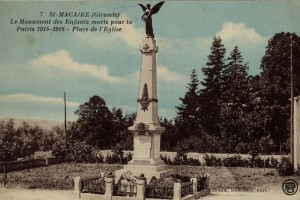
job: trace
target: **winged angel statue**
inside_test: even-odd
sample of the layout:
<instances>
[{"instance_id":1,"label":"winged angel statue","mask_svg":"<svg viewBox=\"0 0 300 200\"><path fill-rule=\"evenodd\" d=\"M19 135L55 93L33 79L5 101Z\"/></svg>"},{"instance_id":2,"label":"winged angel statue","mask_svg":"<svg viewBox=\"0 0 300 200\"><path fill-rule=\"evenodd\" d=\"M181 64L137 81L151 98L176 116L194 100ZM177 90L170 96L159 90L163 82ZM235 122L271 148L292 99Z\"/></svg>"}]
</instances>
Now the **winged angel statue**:
<instances>
[{"instance_id":1,"label":"winged angel statue","mask_svg":"<svg viewBox=\"0 0 300 200\"><path fill-rule=\"evenodd\" d=\"M145 6L141 4L137 4L143 9L144 13L142 17L142 20L145 21L146 27L146 32L147 38L154 38L154 36L152 24L152 15L156 14L160 9L161 7L164 3L164 1L162 1L153 6L152 10L150 4L148 4Z\"/></svg>"}]
</instances>

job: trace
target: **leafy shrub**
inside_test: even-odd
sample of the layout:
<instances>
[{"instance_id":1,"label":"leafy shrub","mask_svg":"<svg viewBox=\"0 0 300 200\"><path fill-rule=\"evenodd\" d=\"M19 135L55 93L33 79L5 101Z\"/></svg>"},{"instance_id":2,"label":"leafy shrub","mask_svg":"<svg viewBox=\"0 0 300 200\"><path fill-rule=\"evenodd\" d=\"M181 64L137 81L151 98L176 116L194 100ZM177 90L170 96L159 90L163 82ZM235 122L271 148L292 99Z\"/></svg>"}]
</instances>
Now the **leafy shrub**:
<instances>
[{"instance_id":1,"label":"leafy shrub","mask_svg":"<svg viewBox=\"0 0 300 200\"><path fill-rule=\"evenodd\" d=\"M264 160L263 158L257 157L255 160L255 166L261 168L265 167L266 168L275 168L277 166L278 162L278 160L272 157L270 159L269 157Z\"/></svg>"},{"instance_id":2,"label":"leafy shrub","mask_svg":"<svg viewBox=\"0 0 300 200\"><path fill-rule=\"evenodd\" d=\"M187 157L188 156L177 153L173 161L174 165L186 165L187 163Z\"/></svg>"},{"instance_id":3,"label":"leafy shrub","mask_svg":"<svg viewBox=\"0 0 300 200\"><path fill-rule=\"evenodd\" d=\"M270 165L271 168L276 168L276 167L279 163L279 161L273 157L271 157L270 161L269 159Z\"/></svg>"},{"instance_id":4,"label":"leafy shrub","mask_svg":"<svg viewBox=\"0 0 300 200\"><path fill-rule=\"evenodd\" d=\"M200 166L201 164L199 160L191 158L187 159L187 165L196 166Z\"/></svg>"},{"instance_id":5,"label":"leafy shrub","mask_svg":"<svg viewBox=\"0 0 300 200\"><path fill-rule=\"evenodd\" d=\"M256 156L257 157L252 158L252 162L253 166L260 168L263 168L264 164L264 160L260 157Z\"/></svg>"},{"instance_id":6,"label":"leafy shrub","mask_svg":"<svg viewBox=\"0 0 300 200\"><path fill-rule=\"evenodd\" d=\"M98 163L104 163L104 157L100 151L96 150L95 149L92 153L93 160L97 161L95 162Z\"/></svg>"},{"instance_id":7,"label":"leafy shrub","mask_svg":"<svg viewBox=\"0 0 300 200\"><path fill-rule=\"evenodd\" d=\"M223 166L228 167L243 167L245 163L244 164L244 160L243 160L240 155L234 155L236 156L224 158L222 161Z\"/></svg>"},{"instance_id":8,"label":"leafy shrub","mask_svg":"<svg viewBox=\"0 0 300 200\"><path fill-rule=\"evenodd\" d=\"M212 155L205 154L203 158L204 158L206 167L207 166L215 166L236 167L255 167L264 168L262 167L269 168L276 168L279 162L276 158L272 157L269 157L264 160L264 159L260 157L256 154L254 154L250 157L246 158L242 158L240 155L235 155L230 157L222 158L217 158L216 156ZM199 160L191 158L187 158L186 156L181 156L180 158L178 154L174 157L173 161L169 156L165 155L160 155L161 159L166 163L164 164L173 165L184 165L199 166L202 164Z\"/></svg>"},{"instance_id":9,"label":"leafy shrub","mask_svg":"<svg viewBox=\"0 0 300 200\"><path fill-rule=\"evenodd\" d=\"M130 161L131 161L133 157L132 153L128 153L130 154L127 154L125 158L126 164Z\"/></svg>"},{"instance_id":10,"label":"leafy shrub","mask_svg":"<svg viewBox=\"0 0 300 200\"><path fill-rule=\"evenodd\" d=\"M204 158L206 166L222 166L222 163L221 158L216 158L215 156L206 154L205 153Z\"/></svg>"},{"instance_id":11,"label":"leafy shrub","mask_svg":"<svg viewBox=\"0 0 300 200\"><path fill-rule=\"evenodd\" d=\"M91 178L82 179L81 182L82 189L82 193L87 193L100 194L104 194L105 192L105 183L104 178L95 177L91 177Z\"/></svg>"},{"instance_id":12,"label":"leafy shrub","mask_svg":"<svg viewBox=\"0 0 300 200\"><path fill-rule=\"evenodd\" d=\"M116 163L120 163L120 158L115 154L107 154L106 158L105 159L105 163L110 164Z\"/></svg>"},{"instance_id":13,"label":"leafy shrub","mask_svg":"<svg viewBox=\"0 0 300 200\"><path fill-rule=\"evenodd\" d=\"M174 183L177 181L170 177L157 179L155 176L153 176L150 181L148 185L146 186L145 195L146 198L163 199L173 199L173 193Z\"/></svg>"},{"instance_id":14,"label":"leafy shrub","mask_svg":"<svg viewBox=\"0 0 300 200\"><path fill-rule=\"evenodd\" d=\"M177 182L186 183L186 182L190 182L190 177L188 176L186 176L178 174L172 174L168 177L171 178Z\"/></svg>"},{"instance_id":15,"label":"leafy shrub","mask_svg":"<svg viewBox=\"0 0 300 200\"><path fill-rule=\"evenodd\" d=\"M279 175L284 176L290 176L294 174L294 169L292 163L290 159L286 157L282 157L281 160L276 167L276 171L277 170Z\"/></svg>"},{"instance_id":16,"label":"leafy shrub","mask_svg":"<svg viewBox=\"0 0 300 200\"><path fill-rule=\"evenodd\" d=\"M155 176L151 178L150 182L149 183L146 188L145 194L146 198L163 199L173 199L173 193L174 183L179 182L183 183L190 182L190 177L177 174L173 174L165 178L160 178L158 180Z\"/></svg>"},{"instance_id":17,"label":"leafy shrub","mask_svg":"<svg viewBox=\"0 0 300 200\"><path fill-rule=\"evenodd\" d=\"M201 165L200 161L196 159L192 158L187 158L187 156L181 156L181 157L177 154L173 160L171 160L169 156L165 155L166 156L160 155L160 158L166 163L164 164L173 165L184 165L199 166Z\"/></svg>"},{"instance_id":18,"label":"leafy shrub","mask_svg":"<svg viewBox=\"0 0 300 200\"><path fill-rule=\"evenodd\" d=\"M92 163L96 161L96 159L93 154L94 150L93 146L89 145L84 142L76 142L71 146L70 150L67 155L67 160L72 161L78 162L81 163Z\"/></svg>"},{"instance_id":19,"label":"leafy shrub","mask_svg":"<svg viewBox=\"0 0 300 200\"><path fill-rule=\"evenodd\" d=\"M63 142L59 141L57 142L53 145L52 152L52 156L56 157L57 158L65 158L66 153L65 150L65 144Z\"/></svg>"},{"instance_id":20,"label":"leafy shrub","mask_svg":"<svg viewBox=\"0 0 300 200\"><path fill-rule=\"evenodd\" d=\"M172 165L173 164L172 161L169 156L165 155L160 155L160 158L166 163L164 164Z\"/></svg>"},{"instance_id":21,"label":"leafy shrub","mask_svg":"<svg viewBox=\"0 0 300 200\"><path fill-rule=\"evenodd\" d=\"M255 163L256 165L255 161L258 156L258 151L257 150L253 150L249 152L249 153L251 157L249 159L250 165L251 167L255 167Z\"/></svg>"},{"instance_id":22,"label":"leafy shrub","mask_svg":"<svg viewBox=\"0 0 300 200\"><path fill-rule=\"evenodd\" d=\"M119 155L118 155L115 153L111 154L107 154L106 158L105 159L105 163L109 164L113 164L117 163L122 164L127 164L132 158L132 154L130 153L125 156L123 154Z\"/></svg>"}]
</instances>

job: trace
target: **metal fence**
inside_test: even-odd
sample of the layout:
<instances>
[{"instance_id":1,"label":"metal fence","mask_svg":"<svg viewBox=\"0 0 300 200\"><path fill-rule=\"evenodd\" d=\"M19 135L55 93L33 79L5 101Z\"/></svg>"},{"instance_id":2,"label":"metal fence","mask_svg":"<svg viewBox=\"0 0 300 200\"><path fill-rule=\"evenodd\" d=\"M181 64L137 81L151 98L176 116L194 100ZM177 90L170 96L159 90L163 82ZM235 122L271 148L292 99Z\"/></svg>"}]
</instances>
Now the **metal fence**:
<instances>
[{"instance_id":1,"label":"metal fence","mask_svg":"<svg viewBox=\"0 0 300 200\"><path fill-rule=\"evenodd\" d=\"M114 195L117 196L124 196L135 197L137 194L137 184L135 182L131 182L123 183L119 181L118 183L114 185Z\"/></svg>"},{"instance_id":2,"label":"metal fence","mask_svg":"<svg viewBox=\"0 0 300 200\"><path fill-rule=\"evenodd\" d=\"M184 197L190 194L193 194L193 183L191 182L185 182L187 183L182 183L181 186L181 197Z\"/></svg>"},{"instance_id":3,"label":"metal fence","mask_svg":"<svg viewBox=\"0 0 300 200\"><path fill-rule=\"evenodd\" d=\"M207 178L206 176L198 176L197 179L197 191L199 191L203 190L207 188L206 182Z\"/></svg>"},{"instance_id":4,"label":"metal fence","mask_svg":"<svg viewBox=\"0 0 300 200\"><path fill-rule=\"evenodd\" d=\"M147 186L145 192L145 197L147 198L151 198L168 199L173 199L173 191L174 185L173 187L167 186L163 186L155 184L152 184Z\"/></svg>"},{"instance_id":5,"label":"metal fence","mask_svg":"<svg viewBox=\"0 0 300 200\"><path fill-rule=\"evenodd\" d=\"M81 192L84 193L102 194L106 193L105 192L105 183L104 178L95 177L97 178L92 178L84 179L80 181L81 183Z\"/></svg>"}]
</instances>

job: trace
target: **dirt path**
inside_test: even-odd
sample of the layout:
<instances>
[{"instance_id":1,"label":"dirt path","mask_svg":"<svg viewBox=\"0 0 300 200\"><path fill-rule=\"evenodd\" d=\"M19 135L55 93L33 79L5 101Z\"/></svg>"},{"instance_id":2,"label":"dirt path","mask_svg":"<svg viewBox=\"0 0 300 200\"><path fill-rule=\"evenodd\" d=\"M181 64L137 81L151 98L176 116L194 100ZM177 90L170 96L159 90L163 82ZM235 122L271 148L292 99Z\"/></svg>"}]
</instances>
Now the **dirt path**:
<instances>
[{"instance_id":1,"label":"dirt path","mask_svg":"<svg viewBox=\"0 0 300 200\"><path fill-rule=\"evenodd\" d=\"M72 192L74 191L58 190L41 190L37 189L33 190L23 189L10 189L0 188L0 200L75 200L77 196Z\"/></svg>"},{"instance_id":2,"label":"dirt path","mask_svg":"<svg viewBox=\"0 0 300 200\"><path fill-rule=\"evenodd\" d=\"M15 189L10 189L0 188L0 200L77 200L77 195L72 192L74 191L54 190L43 190L35 189L37 190ZM202 198L204 200L300 200L300 190L297 194L290 196L285 195L283 192L278 190L274 191L270 190L270 191L262 193L254 192L255 193L243 192L216 192L209 196Z\"/></svg>"},{"instance_id":3,"label":"dirt path","mask_svg":"<svg viewBox=\"0 0 300 200\"><path fill-rule=\"evenodd\" d=\"M218 192L220 193L215 193L209 196L202 198L202 200L300 200L300 194L299 190L295 195L290 196L286 195L282 192L276 191L276 192L256 193L240 192L228 193Z\"/></svg>"}]
</instances>

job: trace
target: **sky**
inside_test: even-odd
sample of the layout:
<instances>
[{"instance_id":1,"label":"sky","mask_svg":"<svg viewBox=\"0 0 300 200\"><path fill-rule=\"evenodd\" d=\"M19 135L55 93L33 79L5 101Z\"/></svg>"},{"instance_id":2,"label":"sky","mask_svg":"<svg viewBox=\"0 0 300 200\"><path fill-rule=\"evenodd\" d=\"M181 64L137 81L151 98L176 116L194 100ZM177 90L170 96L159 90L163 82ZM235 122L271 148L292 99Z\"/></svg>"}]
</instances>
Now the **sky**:
<instances>
[{"instance_id":1,"label":"sky","mask_svg":"<svg viewBox=\"0 0 300 200\"><path fill-rule=\"evenodd\" d=\"M143 12L138 3L146 4L150 2L144 1L18 1L0 1L0 118L42 119L60 121L64 121L64 109L63 96L65 91L67 96L67 119L72 121L78 119L74 112L80 105L88 101L90 97L97 95L103 98L110 109L114 107L122 109L124 114L130 114L136 111L139 80L139 72L141 65L141 55L139 47L145 35L145 25L141 18ZM158 102L159 115L170 119L176 117L176 108L180 103L179 98L184 96L192 70L196 69L199 81L203 79L202 69L205 65L214 37L220 36L227 51L226 58L236 45L238 46L245 61L249 67L249 74L255 75L260 73L260 62L265 52L268 41L277 33L284 32L293 32L300 36L300 1L295 0L255 1L228 1L166 1L158 13L152 17L155 37L159 50L157 54ZM83 12L120 13L119 17L105 18L97 17L92 20L102 20L132 21L132 24L112 25L118 28L122 28L122 32L83 32L67 30L61 31L17 31L17 27L36 27L40 25L11 24L12 21L21 19L32 20L64 20L70 17L49 17L50 12ZM40 26L56 27L63 27L72 29L73 25L57 25L52 24ZM76 26L88 28L101 26L88 24ZM74 17L69 19L90 20L93 18L78 18ZM160 1L150 1L154 4Z\"/></svg>"}]
</instances>

